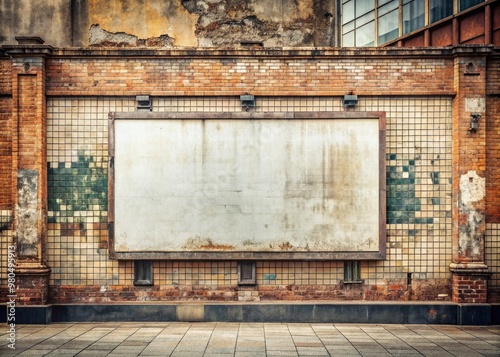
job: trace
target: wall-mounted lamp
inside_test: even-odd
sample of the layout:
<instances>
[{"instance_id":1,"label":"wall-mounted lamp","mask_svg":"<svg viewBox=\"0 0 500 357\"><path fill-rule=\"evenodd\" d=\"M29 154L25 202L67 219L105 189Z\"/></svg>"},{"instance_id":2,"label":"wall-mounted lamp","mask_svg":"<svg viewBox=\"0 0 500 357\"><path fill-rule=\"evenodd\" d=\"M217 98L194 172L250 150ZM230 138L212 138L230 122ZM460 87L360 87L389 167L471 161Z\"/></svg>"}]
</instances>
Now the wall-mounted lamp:
<instances>
[{"instance_id":1,"label":"wall-mounted lamp","mask_svg":"<svg viewBox=\"0 0 500 357\"><path fill-rule=\"evenodd\" d=\"M352 92L348 92L350 93L346 95L345 94L343 100L343 104L345 108L352 108L356 106L358 102L358 98L357 95L353 95Z\"/></svg>"},{"instance_id":2,"label":"wall-mounted lamp","mask_svg":"<svg viewBox=\"0 0 500 357\"><path fill-rule=\"evenodd\" d=\"M474 114L474 113L470 115L470 126L468 130L469 132L476 133L478 129L478 123L482 115L480 114Z\"/></svg>"},{"instance_id":3,"label":"wall-mounted lamp","mask_svg":"<svg viewBox=\"0 0 500 357\"><path fill-rule=\"evenodd\" d=\"M148 95L139 95L141 96L136 96L136 103L137 111L151 111L152 109L152 104L151 97Z\"/></svg>"},{"instance_id":4,"label":"wall-mounted lamp","mask_svg":"<svg viewBox=\"0 0 500 357\"><path fill-rule=\"evenodd\" d=\"M247 93L243 95L240 95L240 99L242 108L248 111L249 108L251 108L255 107L255 98L254 96Z\"/></svg>"}]
</instances>

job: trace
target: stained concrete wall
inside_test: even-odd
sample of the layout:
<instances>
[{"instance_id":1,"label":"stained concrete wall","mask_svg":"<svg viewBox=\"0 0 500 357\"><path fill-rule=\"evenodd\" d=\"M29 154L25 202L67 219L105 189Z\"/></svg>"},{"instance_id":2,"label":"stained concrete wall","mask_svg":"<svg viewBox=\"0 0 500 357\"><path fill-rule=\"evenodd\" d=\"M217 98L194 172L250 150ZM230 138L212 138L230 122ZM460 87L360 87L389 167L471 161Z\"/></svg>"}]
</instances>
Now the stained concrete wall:
<instances>
[{"instance_id":1,"label":"stained concrete wall","mask_svg":"<svg viewBox=\"0 0 500 357\"><path fill-rule=\"evenodd\" d=\"M17 44L14 37L17 36L37 36L41 37L49 44L60 47L65 46L70 46L72 42L72 1L64 0L53 0L49 1L39 0L0 0L0 44Z\"/></svg>"},{"instance_id":2,"label":"stained concrete wall","mask_svg":"<svg viewBox=\"0 0 500 357\"><path fill-rule=\"evenodd\" d=\"M54 0L49 2L42 0L0 0L0 44L16 44L15 36L40 36L48 44L58 47L114 46L123 47L139 46L156 47L231 47L249 44L261 44L267 47L334 46L338 44L336 26L336 6L334 1L308 0L154 0L147 1L127 0Z\"/></svg>"}]
</instances>

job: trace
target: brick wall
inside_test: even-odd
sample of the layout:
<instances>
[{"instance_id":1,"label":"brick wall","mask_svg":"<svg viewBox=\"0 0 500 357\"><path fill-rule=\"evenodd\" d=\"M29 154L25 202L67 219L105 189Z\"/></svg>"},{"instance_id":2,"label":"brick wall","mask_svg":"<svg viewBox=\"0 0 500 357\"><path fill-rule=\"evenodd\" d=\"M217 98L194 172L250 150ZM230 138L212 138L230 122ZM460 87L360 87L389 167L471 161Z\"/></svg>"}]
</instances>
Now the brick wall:
<instances>
[{"instance_id":1,"label":"brick wall","mask_svg":"<svg viewBox=\"0 0 500 357\"><path fill-rule=\"evenodd\" d=\"M484 127L476 132L470 131L471 113L476 112L484 116L484 105L476 105L477 108L470 108L470 104L473 99L484 103L486 95L486 59L480 57L464 56L455 58L454 67L455 71L454 76L455 88L457 95L454 100L453 115L453 193L453 217L454 221L453 232L454 247L453 258L453 263L472 262L480 262L484 260L482 246L480 241L484 235L485 225L484 217L485 213L484 179L486 172L485 140L486 134ZM473 195L476 192L482 192L482 194Z\"/></svg>"},{"instance_id":2,"label":"brick wall","mask_svg":"<svg viewBox=\"0 0 500 357\"><path fill-rule=\"evenodd\" d=\"M454 93L452 60L427 56L418 59L410 57L392 57L386 52L373 49L362 56L346 51L346 57L338 57L339 52L317 51L293 51L291 55L303 55L309 58L295 58L291 60L277 52L270 51L254 52L233 52L229 54L219 51L176 51L164 52L166 57L145 58L115 58L111 61L103 59L89 60L79 58L53 59L49 61L47 94L55 96L74 95L133 95L146 93L156 96L210 96L239 95L248 92L258 96L285 95L343 95L350 91L363 95L449 95ZM94 52L101 57L113 51ZM138 56L148 53L137 51Z\"/></svg>"},{"instance_id":3,"label":"brick wall","mask_svg":"<svg viewBox=\"0 0 500 357\"><path fill-rule=\"evenodd\" d=\"M7 57L0 57L0 95L11 95L12 93L12 75L11 77L12 69L12 65L11 60Z\"/></svg>"},{"instance_id":4,"label":"brick wall","mask_svg":"<svg viewBox=\"0 0 500 357\"><path fill-rule=\"evenodd\" d=\"M48 221L46 249L48 265L52 268L49 293L41 285L39 296L29 296L29 290L20 291L25 303L38 302L48 293L53 301L190 300L322 299L411 300L435 300L439 294L451 295L452 217L451 161L452 105L457 71L447 50L369 50L328 52L294 51L285 56L282 52L164 51L97 51L57 50L47 59L46 86L48 95L47 134L35 133L47 139L47 160L32 162L29 156L22 158L22 165L48 165ZM359 95L358 111L383 111L387 113L387 260L361 263L361 273L366 283L362 286L342 285L343 262L257 262L258 286L253 289L238 288L236 262L154 261L155 287L133 287L133 262L109 260L107 246L107 114L111 111L134 111L136 94L153 94L154 111L236 111L241 110L238 96L246 92L257 95L258 111L343 111L341 96L352 90ZM497 127L498 97L489 97L487 123L481 121L478 136L467 136L456 141L457 145L466 144L460 153L475 158L478 140L486 140L486 158L472 163L477 170L487 174L487 220L498 222L497 177L498 146ZM1 79L6 96L0 98L0 121L8 124L12 110L10 81ZM457 294L469 294L471 289L481 291L482 286L455 280ZM29 131L21 134L21 147L26 152L37 143ZM0 127L0 148L8 154L10 138ZM10 208L6 189L0 186L0 203ZM0 165L12 168L8 155L0 156ZM466 135L467 118L460 118L458 126ZM36 111L29 99L23 97L20 104ZM2 246L6 245L12 234L3 232ZM487 81L491 92L497 89L493 78ZM499 265L499 254L490 256L491 263ZM44 110L45 98L36 98L38 105ZM21 88L29 89L29 82L21 82ZM26 127L30 127L30 118L25 116ZM5 262L2 248L0 266Z\"/></svg>"},{"instance_id":5,"label":"brick wall","mask_svg":"<svg viewBox=\"0 0 500 357\"><path fill-rule=\"evenodd\" d=\"M10 186L12 205L11 210L0 210L0 217L3 222L1 231L2 243L2 265L6 266L5 258L7 254L6 243L15 245L16 265L16 285L19 304L43 304L47 302L48 294L48 278L50 271L44 264L44 259L46 228L47 177L46 172L46 109L45 86L45 69L44 54L39 52L36 47L30 47L29 53L11 57L12 99L10 116L5 123L10 134L11 148L10 170L11 178ZM12 217L12 221L6 221L7 217ZM5 279L3 272L0 278Z\"/></svg>"},{"instance_id":6,"label":"brick wall","mask_svg":"<svg viewBox=\"0 0 500 357\"><path fill-rule=\"evenodd\" d=\"M453 295L457 298L453 301L460 303L485 303L487 300L487 280L483 277L469 276L465 276L453 275Z\"/></svg>"}]
</instances>

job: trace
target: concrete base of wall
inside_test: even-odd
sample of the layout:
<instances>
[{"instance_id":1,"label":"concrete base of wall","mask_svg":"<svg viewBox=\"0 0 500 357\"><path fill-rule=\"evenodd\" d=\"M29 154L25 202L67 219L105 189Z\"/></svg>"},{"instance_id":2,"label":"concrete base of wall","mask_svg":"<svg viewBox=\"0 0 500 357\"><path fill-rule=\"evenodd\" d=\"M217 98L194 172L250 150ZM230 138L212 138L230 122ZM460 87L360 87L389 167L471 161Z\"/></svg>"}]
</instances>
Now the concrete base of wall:
<instances>
[{"instance_id":1,"label":"concrete base of wall","mask_svg":"<svg viewBox=\"0 0 500 357\"><path fill-rule=\"evenodd\" d=\"M329 323L438 324L467 325L485 325L500 324L500 304L468 304L444 303L368 303L364 302L334 303L293 303L271 302L267 303L142 303L126 304L120 303L98 304L59 304L39 306L15 306L15 324L45 324L63 322L121 322L125 321L156 322L172 321L237 322ZM10 310L4 307L0 312L0 322L6 322Z\"/></svg>"}]
</instances>

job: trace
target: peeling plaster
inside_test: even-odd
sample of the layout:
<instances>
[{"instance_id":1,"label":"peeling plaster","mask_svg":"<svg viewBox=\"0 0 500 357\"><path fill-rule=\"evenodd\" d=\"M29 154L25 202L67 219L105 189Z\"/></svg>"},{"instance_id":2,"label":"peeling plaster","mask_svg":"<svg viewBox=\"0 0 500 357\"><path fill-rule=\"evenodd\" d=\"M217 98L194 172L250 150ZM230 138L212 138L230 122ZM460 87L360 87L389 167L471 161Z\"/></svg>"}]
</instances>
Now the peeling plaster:
<instances>
[{"instance_id":1,"label":"peeling plaster","mask_svg":"<svg viewBox=\"0 0 500 357\"><path fill-rule=\"evenodd\" d=\"M477 175L476 171L472 170L473 171L468 171L468 173L460 177L460 190L461 198L460 205L468 206L480 201L485 198L485 179Z\"/></svg>"},{"instance_id":2,"label":"peeling plaster","mask_svg":"<svg viewBox=\"0 0 500 357\"><path fill-rule=\"evenodd\" d=\"M116 46L120 47L135 46L162 47L172 47L174 40L167 35L162 35L158 37L145 39L140 39L136 36L121 32L115 33L109 32L101 28L99 24L93 24L90 29L89 34L89 45L94 46Z\"/></svg>"},{"instance_id":3,"label":"peeling plaster","mask_svg":"<svg viewBox=\"0 0 500 357\"><path fill-rule=\"evenodd\" d=\"M335 33L332 13L336 12L334 3L309 0L196 0L186 0L181 3L189 13L198 15L195 34L197 38L199 47L208 47L238 46L245 42L261 42L265 47L324 46L330 46L335 45Z\"/></svg>"},{"instance_id":4,"label":"peeling plaster","mask_svg":"<svg viewBox=\"0 0 500 357\"><path fill-rule=\"evenodd\" d=\"M190 14L182 4L182 1L161 1L157 0L149 1L123 0L100 1L98 0L87 0L89 17L88 24L99 24L102 29L105 29L111 33L121 33L136 37L145 41L144 45L149 46L160 46L153 43L150 45L147 39L153 39L167 36L171 39L175 39L175 46L197 46L197 41L194 35L196 22L199 17L194 14Z\"/></svg>"},{"instance_id":5,"label":"peeling plaster","mask_svg":"<svg viewBox=\"0 0 500 357\"><path fill-rule=\"evenodd\" d=\"M460 214L459 237L459 255L465 257L472 259L482 259L482 246L484 239L485 214L478 208L474 206L485 198L485 179L477 175L476 171L472 170L460 177L459 214Z\"/></svg>"},{"instance_id":6,"label":"peeling plaster","mask_svg":"<svg viewBox=\"0 0 500 357\"><path fill-rule=\"evenodd\" d=\"M90 29L89 34L89 45L97 45L105 43L111 43L128 45L132 46L135 45L138 39L136 36L130 35L123 32L117 33L112 33L105 30L100 27L99 24L93 24Z\"/></svg>"},{"instance_id":7,"label":"peeling plaster","mask_svg":"<svg viewBox=\"0 0 500 357\"><path fill-rule=\"evenodd\" d=\"M473 210L468 212L467 213L467 220L465 225L460 227L459 232L459 251L460 255L465 256L472 258L480 258L481 252L481 244L483 235L481 232L481 227L484 223L484 215L479 212Z\"/></svg>"},{"instance_id":8,"label":"peeling plaster","mask_svg":"<svg viewBox=\"0 0 500 357\"><path fill-rule=\"evenodd\" d=\"M35 257L39 254L37 248L38 242L37 228L39 225L40 215L38 211L38 172L35 170L19 170L18 175L18 201L16 207L16 228L17 246L19 257Z\"/></svg>"},{"instance_id":9,"label":"peeling plaster","mask_svg":"<svg viewBox=\"0 0 500 357\"><path fill-rule=\"evenodd\" d=\"M486 110L486 103L485 98L466 98L465 101L466 111L469 112L485 112Z\"/></svg>"},{"instance_id":10,"label":"peeling plaster","mask_svg":"<svg viewBox=\"0 0 500 357\"><path fill-rule=\"evenodd\" d=\"M254 42L261 43L266 47L337 46L339 40L337 32L337 2L320 0L178 0L174 1L154 0L143 1L131 0L80 0L76 1L54 0L49 2L26 0L9 0L10 6L0 6L0 13L4 13L5 30L0 39L12 44L16 43L14 36L24 33L32 33L34 28L39 30L46 42L60 47L73 46L83 47L92 46L146 46L155 47L164 46L164 38L172 39L172 47L237 47L244 43ZM89 34L92 24L99 24L101 30L91 34L91 40L89 44Z\"/></svg>"}]
</instances>

